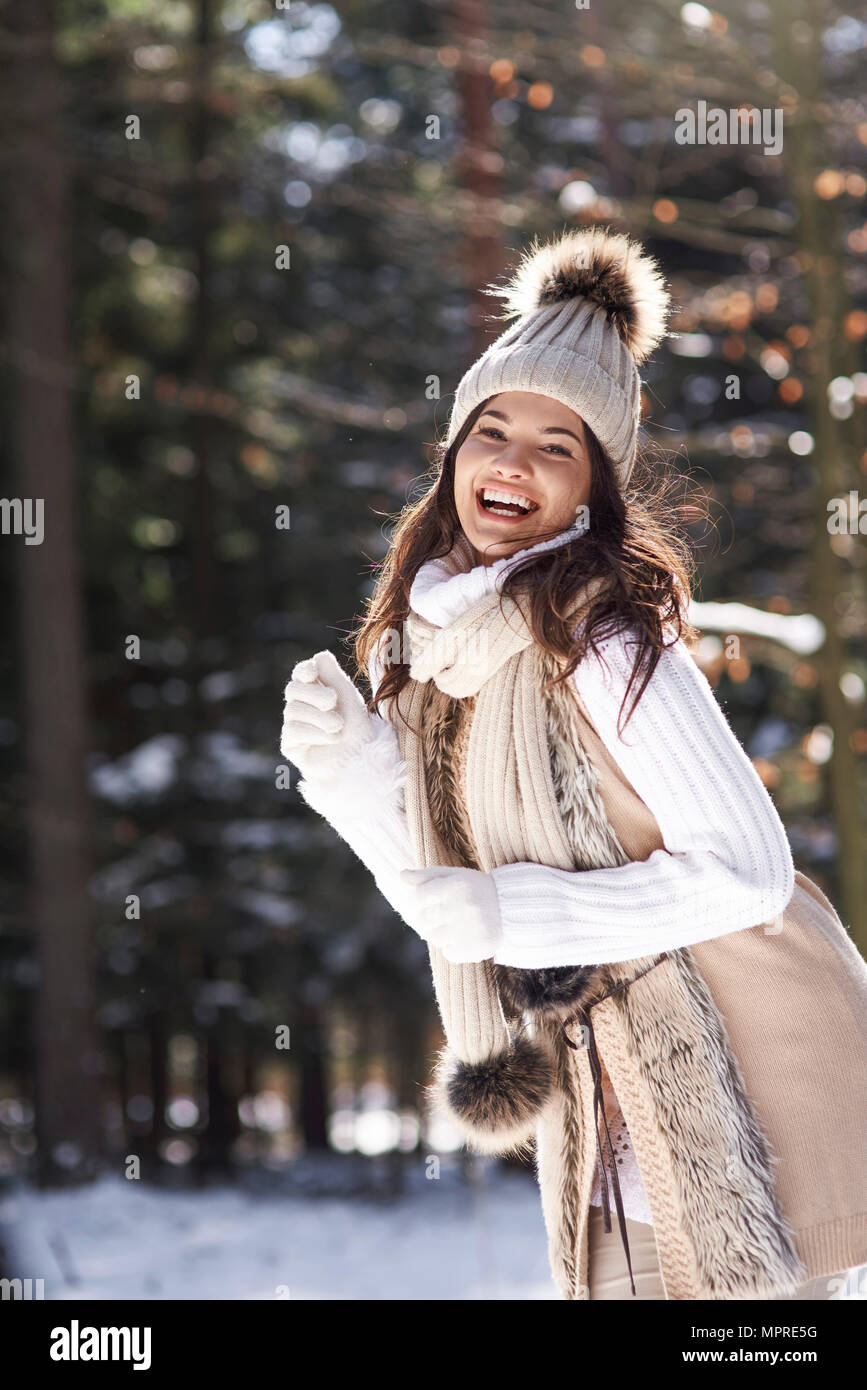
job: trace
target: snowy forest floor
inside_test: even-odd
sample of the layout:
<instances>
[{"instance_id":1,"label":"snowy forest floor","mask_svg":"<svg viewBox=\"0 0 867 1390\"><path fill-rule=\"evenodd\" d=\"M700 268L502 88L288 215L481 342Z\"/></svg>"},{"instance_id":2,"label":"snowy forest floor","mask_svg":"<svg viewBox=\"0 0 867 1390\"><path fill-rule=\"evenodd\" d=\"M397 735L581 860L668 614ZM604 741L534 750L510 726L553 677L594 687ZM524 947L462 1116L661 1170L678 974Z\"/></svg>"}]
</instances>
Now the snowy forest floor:
<instances>
[{"instance_id":1,"label":"snowy forest floor","mask_svg":"<svg viewBox=\"0 0 867 1390\"><path fill-rule=\"evenodd\" d=\"M423 1164L411 1166L399 1197L307 1196L279 1191L279 1181L218 1186L192 1191L169 1190L117 1177L103 1177L88 1187L46 1191L24 1184L7 1187L0 1197L0 1244L5 1277L43 1279L45 1299L364 1300L540 1300L557 1298L549 1270L539 1194L533 1175L479 1160L470 1181L444 1162L439 1180L426 1179Z\"/></svg>"}]
</instances>

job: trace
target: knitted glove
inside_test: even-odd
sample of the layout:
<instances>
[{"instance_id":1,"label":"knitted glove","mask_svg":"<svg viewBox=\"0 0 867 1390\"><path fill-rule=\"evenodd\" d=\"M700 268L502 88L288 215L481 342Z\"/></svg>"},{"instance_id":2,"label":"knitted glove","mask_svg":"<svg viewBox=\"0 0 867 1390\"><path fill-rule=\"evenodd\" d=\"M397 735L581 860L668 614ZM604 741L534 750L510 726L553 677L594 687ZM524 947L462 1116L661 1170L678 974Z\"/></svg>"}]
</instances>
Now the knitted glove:
<instances>
[{"instance_id":1,"label":"knitted glove","mask_svg":"<svg viewBox=\"0 0 867 1390\"><path fill-rule=\"evenodd\" d=\"M284 711L280 747L282 755L295 764L304 777L326 783L374 737L376 724L360 693L330 651L320 651L310 658L296 664L284 691Z\"/></svg>"},{"instance_id":2,"label":"knitted glove","mask_svg":"<svg viewBox=\"0 0 867 1390\"><path fill-rule=\"evenodd\" d=\"M493 880L489 874L465 867L432 866L423 868L403 870L400 876L403 883L413 891L412 926L431 945L436 946L451 963L476 963L492 957L500 946L502 937L498 894Z\"/></svg>"}]
</instances>

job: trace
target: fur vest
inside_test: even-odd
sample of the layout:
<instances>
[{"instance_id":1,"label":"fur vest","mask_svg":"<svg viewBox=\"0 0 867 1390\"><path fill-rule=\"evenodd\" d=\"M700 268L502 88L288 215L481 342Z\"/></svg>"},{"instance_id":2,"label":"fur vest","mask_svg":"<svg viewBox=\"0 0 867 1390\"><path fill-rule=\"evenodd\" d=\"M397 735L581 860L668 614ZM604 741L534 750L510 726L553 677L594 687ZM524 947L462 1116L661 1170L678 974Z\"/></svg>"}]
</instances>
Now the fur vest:
<instances>
[{"instance_id":1,"label":"fur vest","mask_svg":"<svg viewBox=\"0 0 867 1390\"><path fill-rule=\"evenodd\" d=\"M830 1228L797 1203L786 1211L776 1184L775 1154L716 998L734 998L745 979L731 963L733 938L754 937L754 930L655 957L603 966L518 971L489 962L455 965L431 947L432 974L448 1043L437 1061L430 1093L478 1152L501 1155L534 1144L553 1277L564 1299L587 1298L587 1219L600 1142L597 1127L599 1060L607 1069L627 1124L650 1204L667 1299L737 1299L787 1296L805 1279L867 1259L864 1196L833 1195ZM441 632L429 632L410 614L411 641L422 638L421 651L392 719L407 766L406 812L420 862L480 867L529 860L577 870L644 859L663 844L656 822L596 735L570 680L545 688L556 667L534 643L511 601L499 612L495 598L473 608L445 655ZM864 1002L864 967L826 898L800 874L786 920L797 952L821 915L824 939L833 934L835 979L849 971ZM463 784L447 754L462 716L471 719ZM752 1042L750 1078L772 1063L798 1066L796 1057L765 1058ZM850 1059L861 1056L864 1008L843 1047ZM788 1007L778 981L772 1007ZM863 1145L855 1166L864 1173ZM814 1097L817 1127L822 1097ZM807 1021L802 1036L812 1048ZM807 1142L820 1143L815 1127Z\"/></svg>"}]
</instances>

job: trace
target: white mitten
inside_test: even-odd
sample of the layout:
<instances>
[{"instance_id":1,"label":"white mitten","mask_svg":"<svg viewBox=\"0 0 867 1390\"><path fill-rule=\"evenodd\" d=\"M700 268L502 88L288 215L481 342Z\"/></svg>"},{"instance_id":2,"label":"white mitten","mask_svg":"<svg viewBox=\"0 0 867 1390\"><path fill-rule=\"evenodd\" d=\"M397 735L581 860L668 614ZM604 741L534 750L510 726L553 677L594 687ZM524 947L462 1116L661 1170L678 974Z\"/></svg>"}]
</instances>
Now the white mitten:
<instances>
[{"instance_id":1,"label":"white mitten","mask_svg":"<svg viewBox=\"0 0 867 1390\"><path fill-rule=\"evenodd\" d=\"M448 960L454 963L475 963L492 957L501 943L502 933L498 894L491 874L468 868L452 866L433 866L425 868L403 870L400 875L402 882L413 890L414 898L409 907L411 925L429 944L437 947Z\"/></svg>"},{"instance_id":2,"label":"white mitten","mask_svg":"<svg viewBox=\"0 0 867 1390\"><path fill-rule=\"evenodd\" d=\"M318 781L327 780L356 755L360 748L375 736L376 724L356 686L342 669L333 654L326 650L296 664L284 691L284 707L280 749L283 756L296 765L303 776Z\"/></svg>"}]
</instances>

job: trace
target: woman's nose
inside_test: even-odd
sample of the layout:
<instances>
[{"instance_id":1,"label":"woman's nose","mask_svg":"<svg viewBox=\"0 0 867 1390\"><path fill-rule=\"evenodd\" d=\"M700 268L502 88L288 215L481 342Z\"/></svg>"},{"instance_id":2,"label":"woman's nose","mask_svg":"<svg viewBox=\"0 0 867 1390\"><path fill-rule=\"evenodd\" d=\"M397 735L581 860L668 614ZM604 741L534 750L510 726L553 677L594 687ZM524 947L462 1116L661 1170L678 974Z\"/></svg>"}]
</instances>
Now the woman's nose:
<instances>
[{"instance_id":1,"label":"woman's nose","mask_svg":"<svg viewBox=\"0 0 867 1390\"><path fill-rule=\"evenodd\" d=\"M516 473L526 477L529 472L525 449L520 445L514 443L505 447L502 452L498 455L494 465L497 470L512 475Z\"/></svg>"}]
</instances>

